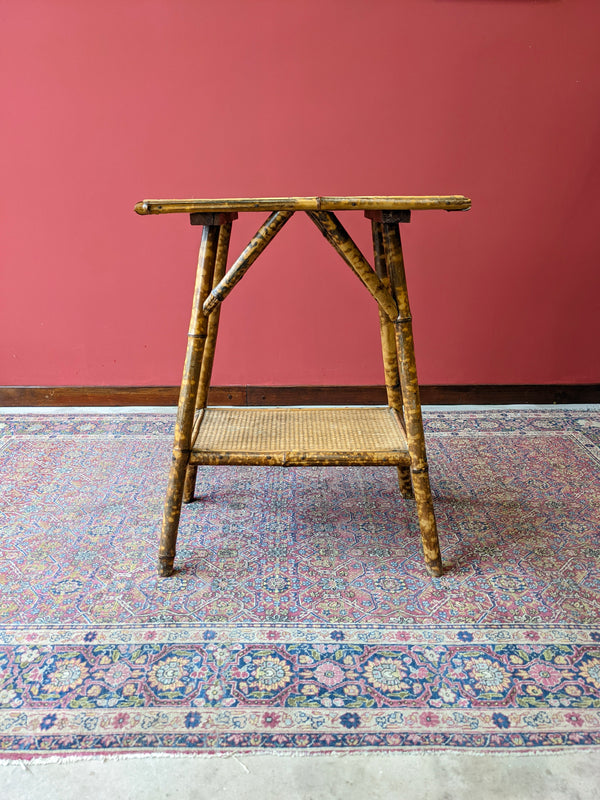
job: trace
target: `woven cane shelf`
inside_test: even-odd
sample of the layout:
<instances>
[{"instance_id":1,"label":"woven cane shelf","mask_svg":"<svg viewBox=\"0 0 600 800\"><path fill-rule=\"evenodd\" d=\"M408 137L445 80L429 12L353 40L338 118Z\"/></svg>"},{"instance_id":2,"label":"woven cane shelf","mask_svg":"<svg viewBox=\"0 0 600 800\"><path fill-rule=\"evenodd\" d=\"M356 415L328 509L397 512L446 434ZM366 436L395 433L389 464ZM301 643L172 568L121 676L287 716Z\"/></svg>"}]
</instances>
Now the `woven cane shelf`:
<instances>
[{"instance_id":1,"label":"woven cane shelf","mask_svg":"<svg viewBox=\"0 0 600 800\"><path fill-rule=\"evenodd\" d=\"M222 408L208 407L204 413L190 456L190 464L220 465L224 464L243 465L298 466L325 465L378 465L397 466L410 463L407 441L395 411L389 407L283 408Z\"/></svg>"}]
</instances>

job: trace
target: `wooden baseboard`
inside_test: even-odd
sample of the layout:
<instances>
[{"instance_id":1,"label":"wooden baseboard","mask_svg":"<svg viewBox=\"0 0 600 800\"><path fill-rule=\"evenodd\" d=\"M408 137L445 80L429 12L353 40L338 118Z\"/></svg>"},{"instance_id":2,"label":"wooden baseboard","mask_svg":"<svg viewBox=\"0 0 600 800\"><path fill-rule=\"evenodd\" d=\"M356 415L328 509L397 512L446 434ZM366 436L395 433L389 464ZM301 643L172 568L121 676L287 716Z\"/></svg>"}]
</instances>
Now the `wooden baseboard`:
<instances>
[{"instance_id":1,"label":"wooden baseboard","mask_svg":"<svg viewBox=\"0 0 600 800\"><path fill-rule=\"evenodd\" d=\"M170 406L178 404L179 387L169 386L132 387L88 386L0 386L0 406L8 407L45 406ZM555 385L467 385L421 386L421 399L423 403L440 405L590 403L600 403L600 384L579 384ZM386 396L384 386L217 386L210 389L209 402L213 405L350 405L354 404L373 405L386 403Z\"/></svg>"}]
</instances>

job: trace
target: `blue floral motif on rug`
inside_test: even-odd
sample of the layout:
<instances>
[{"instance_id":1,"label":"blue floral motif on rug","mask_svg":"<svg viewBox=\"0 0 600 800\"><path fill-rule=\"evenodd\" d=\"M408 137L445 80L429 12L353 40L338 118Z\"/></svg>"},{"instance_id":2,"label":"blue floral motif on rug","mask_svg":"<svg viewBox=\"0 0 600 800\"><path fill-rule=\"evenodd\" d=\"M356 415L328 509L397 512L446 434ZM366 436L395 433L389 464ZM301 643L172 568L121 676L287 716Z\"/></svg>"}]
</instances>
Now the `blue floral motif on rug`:
<instances>
[{"instance_id":1,"label":"blue floral motif on rug","mask_svg":"<svg viewBox=\"0 0 600 800\"><path fill-rule=\"evenodd\" d=\"M426 430L433 491L446 574L434 580L424 570L415 511L399 494L395 468L200 468L196 501L182 511L175 577L160 580L154 572L173 423L172 413L6 415L0 418L0 755L7 757L145 752L222 752L268 748L323 751L374 749L393 751L424 748L539 750L600 745L600 411L585 409L427 411Z\"/></svg>"}]
</instances>

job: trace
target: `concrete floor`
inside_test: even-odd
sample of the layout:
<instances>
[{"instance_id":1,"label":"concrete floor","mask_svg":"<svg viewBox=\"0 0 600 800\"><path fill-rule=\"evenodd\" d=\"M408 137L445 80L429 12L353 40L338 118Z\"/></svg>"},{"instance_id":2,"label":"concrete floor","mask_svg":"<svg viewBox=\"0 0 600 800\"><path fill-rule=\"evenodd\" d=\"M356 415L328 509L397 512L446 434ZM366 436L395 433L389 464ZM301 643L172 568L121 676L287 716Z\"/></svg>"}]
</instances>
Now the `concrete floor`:
<instances>
[{"instance_id":1,"label":"concrete floor","mask_svg":"<svg viewBox=\"0 0 600 800\"><path fill-rule=\"evenodd\" d=\"M367 800L470 800L471 796L479 800L600 800L600 749L575 752L560 752L537 755L474 754L448 752L436 753L366 754L332 756L320 755L300 756L288 755L184 756L166 757L154 756L113 759L98 758L61 762L0 762L0 800L171 800L218 800L223 797L238 800ZM4 413L72 412L76 409L38 409L3 409ZM118 411L132 413L154 411L174 412L170 409L129 408ZM86 413L114 413L117 409L87 409L79 409Z\"/></svg>"},{"instance_id":2,"label":"concrete floor","mask_svg":"<svg viewBox=\"0 0 600 800\"><path fill-rule=\"evenodd\" d=\"M90 798L94 800L215 800L230 798L237 800L385 800L392 798L407 800L486 800L595 800L600 798L600 750L575 753L552 753L541 755L475 755L455 753L426 753L393 755L367 754L334 756L244 755L226 757L188 756L82 760L63 763L0 763L0 797L4 800L70 800Z\"/></svg>"}]
</instances>

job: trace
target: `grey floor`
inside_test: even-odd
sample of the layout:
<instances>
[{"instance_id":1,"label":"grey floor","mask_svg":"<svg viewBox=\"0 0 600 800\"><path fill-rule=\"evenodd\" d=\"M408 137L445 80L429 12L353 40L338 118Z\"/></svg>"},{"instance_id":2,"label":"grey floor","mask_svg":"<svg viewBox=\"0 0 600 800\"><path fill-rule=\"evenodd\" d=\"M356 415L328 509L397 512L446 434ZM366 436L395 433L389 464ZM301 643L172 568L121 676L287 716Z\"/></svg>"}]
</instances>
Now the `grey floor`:
<instances>
[{"instance_id":1,"label":"grey floor","mask_svg":"<svg viewBox=\"0 0 600 800\"><path fill-rule=\"evenodd\" d=\"M5 800L66 800L86 798L97 800L168 800L209 800L223 798L242 800L339 800L399 798L403 800L501 800L595 800L600 797L600 751L572 753L553 753L541 755L468 755L460 753L372 754L337 756L277 756L269 755L224 757L151 757L116 760L85 760L62 763L0 763L0 796Z\"/></svg>"},{"instance_id":2,"label":"grey floor","mask_svg":"<svg viewBox=\"0 0 600 800\"><path fill-rule=\"evenodd\" d=\"M48 762L0 762L0 800L64 800L93 798L97 800L168 800L198 800L228 798L239 800L269 800L283 798L291 800L342 800L399 798L409 800L514 800L600 800L600 749L587 751L547 753L540 755L471 754L448 752L343 755L339 756L243 755L225 757L157 756ZM78 409L85 413L143 412L154 411L172 413L170 409L86 409ZM75 409L38 409L2 409L5 412L70 413Z\"/></svg>"}]
</instances>

